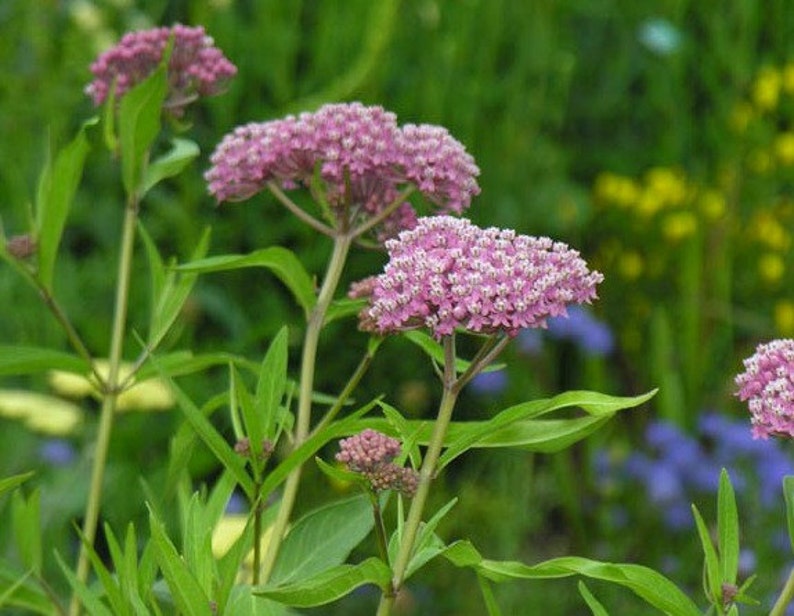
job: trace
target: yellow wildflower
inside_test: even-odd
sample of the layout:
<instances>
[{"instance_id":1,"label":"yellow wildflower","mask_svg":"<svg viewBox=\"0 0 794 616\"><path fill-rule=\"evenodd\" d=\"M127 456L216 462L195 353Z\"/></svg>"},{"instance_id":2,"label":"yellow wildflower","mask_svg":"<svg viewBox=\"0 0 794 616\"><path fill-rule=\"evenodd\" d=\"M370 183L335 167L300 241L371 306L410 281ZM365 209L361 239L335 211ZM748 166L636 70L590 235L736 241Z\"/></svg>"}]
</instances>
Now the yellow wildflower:
<instances>
[{"instance_id":1,"label":"yellow wildflower","mask_svg":"<svg viewBox=\"0 0 794 616\"><path fill-rule=\"evenodd\" d=\"M794 335L794 302L787 300L782 300L777 302L774 308L774 319L776 327L779 333L784 336L790 336Z\"/></svg>"},{"instance_id":2,"label":"yellow wildflower","mask_svg":"<svg viewBox=\"0 0 794 616\"><path fill-rule=\"evenodd\" d=\"M790 165L794 164L794 132L787 131L779 134L777 136L774 143L774 150L777 157L783 165Z\"/></svg>"},{"instance_id":3,"label":"yellow wildflower","mask_svg":"<svg viewBox=\"0 0 794 616\"><path fill-rule=\"evenodd\" d=\"M621 276L628 280L636 280L642 274L644 267L643 259L640 254L634 251L625 251L620 257L618 263L618 270Z\"/></svg>"},{"instance_id":4,"label":"yellow wildflower","mask_svg":"<svg viewBox=\"0 0 794 616\"><path fill-rule=\"evenodd\" d=\"M609 172L604 172L598 176L595 182L594 189L595 196L597 200L617 205L623 207L628 207L634 204L638 197L639 189L633 179Z\"/></svg>"},{"instance_id":5,"label":"yellow wildflower","mask_svg":"<svg viewBox=\"0 0 794 616\"><path fill-rule=\"evenodd\" d=\"M719 191L711 189L706 189L700 193L698 202L701 211L706 218L710 220L716 220L722 217L726 210L726 203L725 196Z\"/></svg>"},{"instance_id":6,"label":"yellow wildflower","mask_svg":"<svg viewBox=\"0 0 794 616\"><path fill-rule=\"evenodd\" d=\"M682 204L685 200L688 192L687 183L682 173L676 170L664 167L656 167L648 170L645 175L647 189L651 191L666 205L676 206Z\"/></svg>"},{"instance_id":7,"label":"yellow wildflower","mask_svg":"<svg viewBox=\"0 0 794 616\"><path fill-rule=\"evenodd\" d=\"M64 436L74 433L83 421L83 415L81 409L74 404L59 398L43 394L20 390L0 390L0 415L10 419L17 419L21 421L32 430L55 436Z\"/></svg>"},{"instance_id":8,"label":"yellow wildflower","mask_svg":"<svg viewBox=\"0 0 794 616\"><path fill-rule=\"evenodd\" d=\"M647 188L642 192L637 201L637 212L642 216L650 218L660 210L664 205L664 201L663 196L651 189Z\"/></svg>"},{"instance_id":9,"label":"yellow wildflower","mask_svg":"<svg viewBox=\"0 0 794 616\"><path fill-rule=\"evenodd\" d=\"M768 212L761 212L755 216L751 222L749 229L753 237L770 249L783 252L789 249L791 238L788 232L775 216Z\"/></svg>"},{"instance_id":10,"label":"yellow wildflower","mask_svg":"<svg viewBox=\"0 0 794 616\"><path fill-rule=\"evenodd\" d=\"M662 223L662 233L669 241L678 241L684 238L692 235L696 232L698 222L695 216L689 211L681 211L669 214Z\"/></svg>"},{"instance_id":11,"label":"yellow wildflower","mask_svg":"<svg viewBox=\"0 0 794 616\"><path fill-rule=\"evenodd\" d=\"M211 541L211 547L213 555L216 559L222 558L233 546L245 531L249 516L245 514L225 514L220 519L213 530ZM254 561L254 552L252 548L245 557L242 568L238 575L238 582L251 584ZM260 553L264 555L269 544L273 528L271 524L262 534L259 540Z\"/></svg>"},{"instance_id":12,"label":"yellow wildflower","mask_svg":"<svg viewBox=\"0 0 794 616\"><path fill-rule=\"evenodd\" d=\"M758 262L758 267L759 273L763 280L769 283L776 283L782 278L785 272L785 265L781 256L776 253L767 253L762 255Z\"/></svg>"},{"instance_id":13,"label":"yellow wildflower","mask_svg":"<svg viewBox=\"0 0 794 616\"><path fill-rule=\"evenodd\" d=\"M757 108L763 111L767 111L775 109L778 103L782 82L782 77L779 71L770 67L765 67L759 72L752 87L752 98Z\"/></svg>"}]
</instances>

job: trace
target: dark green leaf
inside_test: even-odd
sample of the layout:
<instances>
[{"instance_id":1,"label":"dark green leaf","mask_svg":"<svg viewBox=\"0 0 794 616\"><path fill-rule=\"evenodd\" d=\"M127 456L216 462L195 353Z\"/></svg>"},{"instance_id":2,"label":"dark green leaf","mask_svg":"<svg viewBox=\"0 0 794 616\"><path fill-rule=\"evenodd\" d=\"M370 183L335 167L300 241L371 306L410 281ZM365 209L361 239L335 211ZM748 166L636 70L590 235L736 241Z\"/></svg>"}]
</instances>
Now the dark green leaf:
<instances>
[{"instance_id":1,"label":"dark green leaf","mask_svg":"<svg viewBox=\"0 0 794 616\"><path fill-rule=\"evenodd\" d=\"M49 615L56 609L42 589L31 584L33 572L29 571L23 575L5 569L4 565L0 564L0 607L15 607L28 610L24 613L33 613Z\"/></svg>"},{"instance_id":2,"label":"dark green leaf","mask_svg":"<svg viewBox=\"0 0 794 616\"><path fill-rule=\"evenodd\" d=\"M256 434L248 433L253 443L261 443L264 438L274 439L281 402L284 395L287 379L288 351L288 331L286 327L282 327L271 343L262 363L257 384L253 409L253 417L244 417L247 426L256 427Z\"/></svg>"},{"instance_id":3,"label":"dark green leaf","mask_svg":"<svg viewBox=\"0 0 794 616\"><path fill-rule=\"evenodd\" d=\"M343 563L351 551L368 535L374 524L371 502L364 494L325 505L307 514L296 522L283 541L270 580L275 585L300 582Z\"/></svg>"},{"instance_id":4,"label":"dark green leaf","mask_svg":"<svg viewBox=\"0 0 794 616\"><path fill-rule=\"evenodd\" d=\"M276 246L258 250L247 255L223 255L205 258L180 265L177 269L184 272L203 273L219 272L252 267L263 267L269 269L287 286L303 309L307 317L316 303L316 298L313 279L306 271L301 262L293 252L283 247Z\"/></svg>"},{"instance_id":5,"label":"dark green leaf","mask_svg":"<svg viewBox=\"0 0 794 616\"><path fill-rule=\"evenodd\" d=\"M718 527L719 547L722 569L722 583L736 585L737 581L740 544L739 546L739 527L738 514L734 491L726 469L721 470L718 494L718 512L717 517Z\"/></svg>"},{"instance_id":6,"label":"dark green leaf","mask_svg":"<svg viewBox=\"0 0 794 616\"><path fill-rule=\"evenodd\" d=\"M162 180L178 175L186 166L198 156L200 152L196 143L187 139L176 138L172 140L172 147L168 152L151 162L145 170L140 192L141 196Z\"/></svg>"},{"instance_id":7,"label":"dark green leaf","mask_svg":"<svg viewBox=\"0 0 794 616\"><path fill-rule=\"evenodd\" d=\"M255 594L272 599L289 606L302 607L310 607L330 603L348 594L358 587L368 584L373 584L383 589L390 585L391 571L380 559L372 557L355 565L344 564L325 571L309 579L296 583L273 587L263 587L255 589Z\"/></svg>"},{"instance_id":8,"label":"dark green leaf","mask_svg":"<svg viewBox=\"0 0 794 616\"><path fill-rule=\"evenodd\" d=\"M162 64L151 75L125 93L120 102L118 119L119 141L121 150L122 180L128 198L139 198L141 194L142 181L148 161L148 153L161 128L160 118L168 87L166 66Z\"/></svg>"},{"instance_id":9,"label":"dark green leaf","mask_svg":"<svg viewBox=\"0 0 794 616\"><path fill-rule=\"evenodd\" d=\"M38 260L38 277L45 289L52 290L54 267L60 242L69 212L82 175L85 159L90 148L86 136L87 128L96 124L98 120L94 118L84 123L77 135L68 145L59 152L52 166L48 164L43 171L39 181L36 206L35 233L38 244L37 250Z\"/></svg>"}]
</instances>

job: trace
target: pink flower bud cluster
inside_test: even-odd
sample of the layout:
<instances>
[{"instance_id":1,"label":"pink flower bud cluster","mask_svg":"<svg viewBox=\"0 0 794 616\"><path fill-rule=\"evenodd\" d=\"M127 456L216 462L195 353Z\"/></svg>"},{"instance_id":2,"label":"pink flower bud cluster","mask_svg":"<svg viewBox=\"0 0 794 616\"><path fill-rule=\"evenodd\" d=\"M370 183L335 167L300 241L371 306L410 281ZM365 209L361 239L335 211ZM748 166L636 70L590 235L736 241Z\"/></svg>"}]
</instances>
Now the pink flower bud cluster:
<instances>
[{"instance_id":1,"label":"pink flower bud cluster","mask_svg":"<svg viewBox=\"0 0 794 616\"><path fill-rule=\"evenodd\" d=\"M95 78L86 88L86 94L91 97L95 105L99 106L107 99L115 79L116 87L115 97L120 98L131 88L142 81L154 71L162 60L168 42L173 36L173 46L168 67L169 94L167 104L171 109L178 112L188 103L198 96L211 96L221 93L229 80L238 70L214 44L213 39L207 36L203 27L191 27L177 24L170 28L164 27L127 33L116 46L100 55L90 68Z\"/></svg>"},{"instance_id":2,"label":"pink flower bud cluster","mask_svg":"<svg viewBox=\"0 0 794 616\"><path fill-rule=\"evenodd\" d=\"M310 187L316 169L324 183L325 197L337 214L346 216L349 223L354 224L378 214L397 200L402 189L412 184L442 211L459 213L470 205L471 199L480 192L476 179L480 171L465 148L440 127L408 125L400 129L395 115L379 106L366 106L358 102L340 104L328 104L316 111L262 123L250 123L237 128L220 142L211 158L212 167L205 174L210 193L220 202L246 199L263 189L268 181L274 181L284 188ZM382 235L392 235L415 224L416 215L411 205L405 201L388 219L380 229Z\"/></svg>"},{"instance_id":3,"label":"pink flower bud cluster","mask_svg":"<svg viewBox=\"0 0 794 616\"><path fill-rule=\"evenodd\" d=\"M340 451L336 456L336 460L343 463L352 471L362 474L369 482L374 491L397 490L410 497L415 494L418 483L418 475L413 469L401 467L392 462L400 453L401 447L399 441L374 430L366 429L360 433L340 441Z\"/></svg>"},{"instance_id":4,"label":"pink flower bud cluster","mask_svg":"<svg viewBox=\"0 0 794 616\"><path fill-rule=\"evenodd\" d=\"M744 360L745 371L736 377L735 381L739 389L736 395L743 401L747 401L750 409L753 437L766 439L770 436L794 437L794 339L778 339L758 346L754 355Z\"/></svg>"},{"instance_id":5,"label":"pink flower bud cluster","mask_svg":"<svg viewBox=\"0 0 794 616\"><path fill-rule=\"evenodd\" d=\"M504 332L513 337L523 328L545 327L547 318L566 314L566 305L573 303L588 303L596 297L596 285L604 279L599 272L589 270L578 252L548 238L519 235L511 230L478 227L467 220L446 216L421 218L414 229L401 232L398 238L386 241L390 260L374 285L370 305L362 315L362 322L373 324L376 331L387 333L422 327L430 328L436 338L451 334L458 328L480 333Z\"/></svg>"}]
</instances>

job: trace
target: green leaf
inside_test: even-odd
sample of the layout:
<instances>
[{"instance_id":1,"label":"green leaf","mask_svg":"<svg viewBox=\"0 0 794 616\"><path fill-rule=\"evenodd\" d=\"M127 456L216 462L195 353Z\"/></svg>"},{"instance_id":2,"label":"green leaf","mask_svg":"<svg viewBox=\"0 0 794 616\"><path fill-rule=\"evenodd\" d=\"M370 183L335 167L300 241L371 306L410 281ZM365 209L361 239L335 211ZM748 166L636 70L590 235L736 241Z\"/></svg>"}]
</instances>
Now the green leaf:
<instances>
[{"instance_id":1,"label":"green leaf","mask_svg":"<svg viewBox=\"0 0 794 616\"><path fill-rule=\"evenodd\" d=\"M304 310L307 319L316 302L316 298L313 280L295 254L286 248L276 246L258 250L246 255L221 255L192 261L178 266L177 270L182 272L207 273L226 271L252 267L263 267L268 269L284 283Z\"/></svg>"},{"instance_id":2,"label":"green leaf","mask_svg":"<svg viewBox=\"0 0 794 616\"><path fill-rule=\"evenodd\" d=\"M137 224L137 230L143 242L148 261L151 281L152 312L154 312L157 303L162 294L165 285L166 275L165 266L154 241L146 229L142 222L138 219ZM150 320L150 331L152 328L152 324L155 318L154 313Z\"/></svg>"},{"instance_id":3,"label":"green leaf","mask_svg":"<svg viewBox=\"0 0 794 616\"><path fill-rule=\"evenodd\" d=\"M37 252L38 258L38 278L45 289L52 290L55 261L68 214L81 179L86 156L90 148L85 131L99 121L95 117L84 123L75 138L58 153L53 164L47 164L39 180L36 202L35 233L38 244Z\"/></svg>"},{"instance_id":4,"label":"green leaf","mask_svg":"<svg viewBox=\"0 0 794 616\"><path fill-rule=\"evenodd\" d=\"M192 290L197 278L197 274L179 274L172 270L166 274L160 293L154 300L154 306L151 317L148 344L150 349L156 348L165 336L179 315ZM200 258L205 254L209 246L210 232L209 226L204 231L194 250L192 258Z\"/></svg>"},{"instance_id":5,"label":"green leaf","mask_svg":"<svg viewBox=\"0 0 794 616\"><path fill-rule=\"evenodd\" d=\"M710 601L716 604L720 604L722 595L721 574L721 569L717 553L710 537L709 531L703 519L696 506L693 504L692 509L703 551L705 560L705 573L706 593Z\"/></svg>"},{"instance_id":6,"label":"green leaf","mask_svg":"<svg viewBox=\"0 0 794 616\"><path fill-rule=\"evenodd\" d=\"M55 556L57 561L75 594L79 599L84 608L93 616L114 616L110 610L99 598L97 594L88 588L86 584L77 579L75 574L56 551Z\"/></svg>"},{"instance_id":7,"label":"green leaf","mask_svg":"<svg viewBox=\"0 0 794 616\"><path fill-rule=\"evenodd\" d=\"M123 595L119 584L116 579L110 572L103 561L97 554L94 548L81 533L80 538L87 551L92 566L103 588L111 608L116 616L127 616L130 612L129 605ZM115 539L112 533L108 537L109 546L113 546ZM106 533L110 530L108 525L104 525ZM117 570L120 580L122 575L120 571Z\"/></svg>"},{"instance_id":8,"label":"green leaf","mask_svg":"<svg viewBox=\"0 0 794 616\"><path fill-rule=\"evenodd\" d=\"M12 501L12 520L13 534L21 560L25 567L40 576L42 568L42 551L40 493L35 489L26 500L21 492L14 493Z\"/></svg>"},{"instance_id":9,"label":"green leaf","mask_svg":"<svg viewBox=\"0 0 794 616\"><path fill-rule=\"evenodd\" d=\"M348 594L358 587L368 584L373 584L383 589L387 588L390 583L391 571L380 559L373 557L354 565L343 564L322 572L312 578L296 583L273 587L269 586L255 589L254 593L260 596L266 597L287 605L297 607L310 607L330 603Z\"/></svg>"},{"instance_id":10,"label":"green leaf","mask_svg":"<svg viewBox=\"0 0 794 616\"><path fill-rule=\"evenodd\" d=\"M406 570L405 579L407 579L414 573L444 550L446 546L435 534L435 530L440 522L445 517L458 501L457 497L453 497L447 504L440 508L426 524L422 525L416 543L415 551L410 560Z\"/></svg>"},{"instance_id":11,"label":"green leaf","mask_svg":"<svg viewBox=\"0 0 794 616\"><path fill-rule=\"evenodd\" d=\"M577 585L579 591L590 609L593 616L610 616L604 607L595 597L590 591L584 582L579 581Z\"/></svg>"},{"instance_id":12,"label":"green leaf","mask_svg":"<svg viewBox=\"0 0 794 616\"><path fill-rule=\"evenodd\" d=\"M783 489L786 506L786 510L787 524L790 542L793 553L794 551L794 475L788 475L783 478Z\"/></svg>"},{"instance_id":13,"label":"green leaf","mask_svg":"<svg viewBox=\"0 0 794 616\"><path fill-rule=\"evenodd\" d=\"M30 571L24 574L17 574L3 568L0 563L0 608L7 606L14 606L24 609L28 612L49 615L53 613L55 607L50 601L43 590L30 584L34 572Z\"/></svg>"},{"instance_id":14,"label":"green leaf","mask_svg":"<svg viewBox=\"0 0 794 616\"><path fill-rule=\"evenodd\" d=\"M335 466L328 463L319 457L315 457L315 462L323 473L332 480L344 484L351 483L360 485L362 489L366 489L368 482L361 473L354 472L346 469L341 466Z\"/></svg>"},{"instance_id":15,"label":"green leaf","mask_svg":"<svg viewBox=\"0 0 794 616\"><path fill-rule=\"evenodd\" d=\"M29 479L35 474L32 470L28 472L11 476L0 479L0 496L9 491L14 489Z\"/></svg>"},{"instance_id":16,"label":"green leaf","mask_svg":"<svg viewBox=\"0 0 794 616\"><path fill-rule=\"evenodd\" d=\"M374 524L371 504L366 496L360 495L325 505L307 514L296 522L283 541L270 579L273 584L297 583L343 563L351 551L368 535Z\"/></svg>"},{"instance_id":17,"label":"green leaf","mask_svg":"<svg viewBox=\"0 0 794 616\"><path fill-rule=\"evenodd\" d=\"M298 616L298 614L285 606L270 600L258 596L253 593L251 587L243 585L236 585L232 591L225 608L222 612L224 616Z\"/></svg>"},{"instance_id":18,"label":"green leaf","mask_svg":"<svg viewBox=\"0 0 794 616\"><path fill-rule=\"evenodd\" d=\"M718 512L717 516L718 528L719 546L722 568L722 584L736 585L738 573L738 567L740 546L739 541L739 527L738 514L734 491L726 469L722 468L721 472L718 493Z\"/></svg>"},{"instance_id":19,"label":"green leaf","mask_svg":"<svg viewBox=\"0 0 794 616\"><path fill-rule=\"evenodd\" d=\"M62 352L44 348L22 346L0 345L0 376L11 376L40 373L50 370L62 370L86 375L92 368L83 359L77 356Z\"/></svg>"},{"instance_id":20,"label":"green leaf","mask_svg":"<svg viewBox=\"0 0 794 616\"><path fill-rule=\"evenodd\" d=\"M146 193L154 186L164 179L176 176L199 155L200 151L196 143L186 139L174 138L171 143L172 147L169 151L151 162L145 169L140 192L141 196Z\"/></svg>"},{"instance_id":21,"label":"green leaf","mask_svg":"<svg viewBox=\"0 0 794 616\"><path fill-rule=\"evenodd\" d=\"M238 456L207 418L165 372L160 375L168 381L180 408L187 420L199 436L223 465L235 478L250 500L253 500L255 489L253 481L246 471L244 459ZM159 366L159 360L152 356L152 361Z\"/></svg>"},{"instance_id":22,"label":"green leaf","mask_svg":"<svg viewBox=\"0 0 794 616\"><path fill-rule=\"evenodd\" d=\"M288 357L288 331L286 326L281 328L271 343L261 365L254 401L253 412L254 417L243 417L249 430L256 428L256 434L249 433L252 443L261 443L263 439L268 438L274 441L280 406L286 388Z\"/></svg>"},{"instance_id":23,"label":"green leaf","mask_svg":"<svg viewBox=\"0 0 794 616\"><path fill-rule=\"evenodd\" d=\"M441 344L429 335L421 330L410 330L402 333L402 337L407 339L416 345L421 349L433 360L440 365L444 366L444 350ZM461 374L467 370L472 362L456 357L455 364L456 373ZM504 368L505 364L489 364L482 372L491 372Z\"/></svg>"},{"instance_id":24,"label":"green leaf","mask_svg":"<svg viewBox=\"0 0 794 616\"><path fill-rule=\"evenodd\" d=\"M118 119L119 141L121 152L122 180L127 197L138 199L141 195L142 181L148 161L148 153L161 128L160 121L162 108L166 97L168 87L166 66L162 64L151 75L125 93L120 102Z\"/></svg>"},{"instance_id":25,"label":"green leaf","mask_svg":"<svg viewBox=\"0 0 794 616\"><path fill-rule=\"evenodd\" d=\"M642 565L605 563L578 557L560 557L531 566L515 561L496 561L484 559L469 541L458 541L448 547L442 554L456 566L473 568L480 574L496 582L501 582L513 579L546 579L567 577L577 575L614 583L628 588L648 603L663 612L672 616L700 616L701 612L691 599L669 580L657 572Z\"/></svg>"},{"instance_id":26,"label":"green leaf","mask_svg":"<svg viewBox=\"0 0 794 616\"><path fill-rule=\"evenodd\" d=\"M151 535L155 551L155 556L165 579L170 589L176 605L180 613L192 616L212 616L209 599L169 539L162 524L150 509L150 523Z\"/></svg>"},{"instance_id":27,"label":"green leaf","mask_svg":"<svg viewBox=\"0 0 794 616\"><path fill-rule=\"evenodd\" d=\"M324 326L334 321L352 316L357 316L368 303L367 299L352 299L345 298L334 300L329 306L325 316Z\"/></svg>"}]
</instances>

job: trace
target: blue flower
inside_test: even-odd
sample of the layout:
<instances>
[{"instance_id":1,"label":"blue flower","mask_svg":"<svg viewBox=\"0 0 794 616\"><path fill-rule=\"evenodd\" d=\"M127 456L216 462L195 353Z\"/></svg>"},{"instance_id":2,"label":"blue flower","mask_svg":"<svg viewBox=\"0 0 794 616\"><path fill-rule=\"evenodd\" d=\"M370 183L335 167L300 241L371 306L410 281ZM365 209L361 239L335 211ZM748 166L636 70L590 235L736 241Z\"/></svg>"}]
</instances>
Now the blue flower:
<instances>
[{"instance_id":1,"label":"blue flower","mask_svg":"<svg viewBox=\"0 0 794 616\"><path fill-rule=\"evenodd\" d=\"M508 376L506 370L496 370L488 372L483 372L476 375L472 380L470 384L472 390L481 395L487 395L494 396L503 392L506 388L508 384Z\"/></svg>"},{"instance_id":2,"label":"blue flower","mask_svg":"<svg viewBox=\"0 0 794 616\"><path fill-rule=\"evenodd\" d=\"M43 460L54 466L65 466L73 462L76 457L76 453L74 448L70 442L64 439L56 439L45 440L39 448L39 452Z\"/></svg>"},{"instance_id":3,"label":"blue flower","mask_svg":"<svg viewBox=\"0 0 794 616\"><path fill-rule=\"evenodd\" d=\"M548 320L548 333L554 338L562 340L569 340L578 346L586 354L592 356L601 356L609 354L614 348L614 337L608 326L603 322L597 319L586 309L580 306L570 306L567 311L567 316L554 317Z\"/></svg>"},{"instance_id":4,"label":"blue flower","mask_svg":"<svg viewBox=\"0 0 794 616\"><path fill-rule=\"evenodd\" d=\"M647 20L640 25L638 33L638 40L651 51L659 55L668 55L680 48L682 40L682 36L680 32L672 23L665 19L661 18L653 18Z\"/></svg>"}]
</instances>

